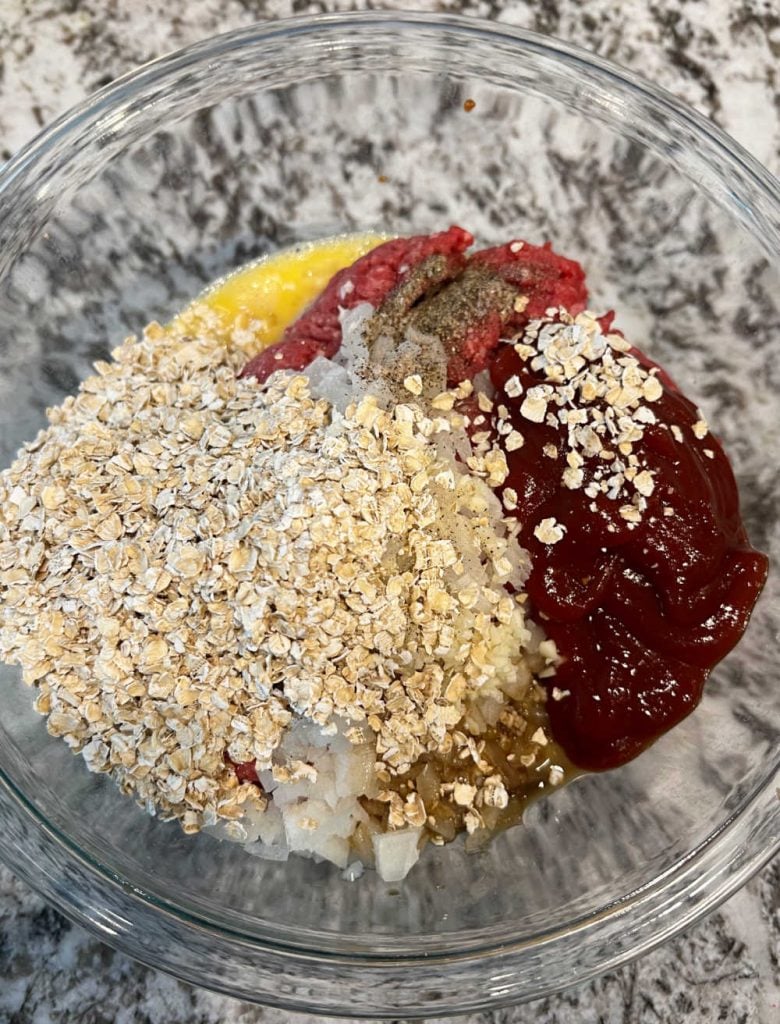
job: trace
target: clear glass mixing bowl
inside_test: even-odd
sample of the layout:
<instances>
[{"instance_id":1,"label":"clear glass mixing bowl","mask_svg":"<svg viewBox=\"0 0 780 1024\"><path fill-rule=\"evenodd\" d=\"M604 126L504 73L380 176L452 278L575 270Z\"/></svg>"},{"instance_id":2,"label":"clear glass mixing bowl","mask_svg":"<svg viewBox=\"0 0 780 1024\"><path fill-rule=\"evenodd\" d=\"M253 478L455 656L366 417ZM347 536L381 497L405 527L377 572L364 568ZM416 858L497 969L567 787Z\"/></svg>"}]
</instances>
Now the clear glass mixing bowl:
<instances>
[{"instance_id":1,"label":"clear glass mixing bowl","mask_svg":"<svg viewBox=\"0 0 780 1024\"><path fill-rule=\"evenodd\" d=\"M554 244L586 265L596 308L618 308L620 326L685 384L722 435L741 484L746 522L753 542L777 560L780 445L780 204L777 185L749 156L706 121L632 75L569 46L487 23L446 17L366 15L277 23L223 36L155 62L92 97L37 139L0 174L0 440L2 464L44 423L44 407L62 398L116 342L151 319L165 320L205 284L244 261L296 241L355 229L415 233L462 222L486 244L517 235ZM526 822L474 855L458 844L429 852L405 883L383 885L372 872L349 884L332 867L294 858L285 864L263 862L205 835L193 838L148 817L47 734L16 671L4 669L0 681L0 852L11 868L75 920L135 957L194 982L246 998L295 1008L364 1016L413 1016L495 1006L552 992L637 956L709 911L758 869L778 846L778 581L772 574L743 643L714 673L700 710L638 760L615 772L587 777L530 810Z\"/></svg>"}]
</instances>

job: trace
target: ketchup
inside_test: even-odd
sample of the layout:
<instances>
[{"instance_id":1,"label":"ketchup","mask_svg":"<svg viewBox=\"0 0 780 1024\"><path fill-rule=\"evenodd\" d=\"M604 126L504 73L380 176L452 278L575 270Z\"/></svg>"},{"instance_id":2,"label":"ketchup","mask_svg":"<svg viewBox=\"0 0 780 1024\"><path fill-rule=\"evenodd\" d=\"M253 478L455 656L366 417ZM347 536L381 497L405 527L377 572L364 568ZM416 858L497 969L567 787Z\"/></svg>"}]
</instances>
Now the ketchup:
<instances>
[{"instance_id":1,"label":"ketchup","mask_svg":"<svg viewBox=\"0 0 780 1024\"><path fill-rule=\"evenodd\" d=\"M520 401L502 390L515 374L525 390L545 381L522 361L511 345L504 345L490 365L491 377L515 427L525 436L523 447L506 455L510 474L504 486L517 492L515 515L521 524L519 541L531 554L532 569L526 588L535 613L562 658L554 678L543 680L551 696L547 706L553 734L575 765L593 771L624 764L684 717L698 704L707 675L741 638L767 575L767 558L751 548L740 518L738 494L733 472L720 444L709 432L699 439L694 432L700 414L665 375L658 375L664 392L652 407L657 422L647 426L633 450L656 479L640 522L629 524L619 514L617 502L603 495L591 499L583 489L568 490L560 480L567 442L565 428L530 422L519 414ZM534 535L534 524L550 516L565 529L563 538L554 544L543 544ZM648 368L654 366L634 349L631 353Z\"/></svg>"}]
</instances>

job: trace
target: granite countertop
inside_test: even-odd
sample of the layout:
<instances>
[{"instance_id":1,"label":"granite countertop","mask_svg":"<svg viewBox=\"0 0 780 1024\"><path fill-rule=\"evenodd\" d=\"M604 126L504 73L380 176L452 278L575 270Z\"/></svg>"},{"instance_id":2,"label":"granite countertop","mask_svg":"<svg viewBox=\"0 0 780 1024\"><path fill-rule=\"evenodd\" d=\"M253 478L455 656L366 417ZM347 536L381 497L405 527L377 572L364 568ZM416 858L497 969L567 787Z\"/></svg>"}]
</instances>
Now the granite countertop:
<instances>
[{"instance_id":1,"label":"granite countertop","mask_svg":"<svg viewBox=\"0 0 780 1024\"><path fill-rule=\"evenodd\" d=\"M407 0L401 7L482 15L554 35L582 45L640 72L712 117L775 173L780 172L780 107L777 102L780 49L780 11L773 0L442 0ZM400 6L392 3L289 0L165 0L37 0L6 0L0 7L0 161L8 158L49 121L96 88L152 57L211 35L264 18L338 9ZM548 1024L685 1022L776 1022L780 1005L780 863L775 861L706 921L636 963L563 995L514 1009L482 1015L486 1021ZM45 1024L49 1022L191 1024L297 1021L297 1015L254 1007L192 987L128 960L67 921L0 866L0 1024Z\"/></svg>"}]
</instances>

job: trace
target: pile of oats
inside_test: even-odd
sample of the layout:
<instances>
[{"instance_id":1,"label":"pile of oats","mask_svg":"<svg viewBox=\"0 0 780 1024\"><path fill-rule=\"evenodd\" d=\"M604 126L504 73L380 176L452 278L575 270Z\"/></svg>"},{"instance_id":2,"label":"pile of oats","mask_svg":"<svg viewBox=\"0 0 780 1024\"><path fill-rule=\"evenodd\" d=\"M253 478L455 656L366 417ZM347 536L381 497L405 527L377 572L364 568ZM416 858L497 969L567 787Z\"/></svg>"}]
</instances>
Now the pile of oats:
<instances>
[{"instance_id":1,"label":"pile of oats","mask_svg":"<svg viewBox=\"0 0 780 1024\"><path fill-rule=\"evenodd\" d=\"M346 725L356 744L375 737L379 801L391 806L389 827L424 823L431 817L408 772L426 758L451 755L457 763L437 796L458 809L470 831L481 826L480 807L506 806L508 782L486 752L484 708L488 699L522 723L516 706L533 686L531 671L554 663L555 653L524 618L522 584L529 567L491 490L506 478L506 461L498 450L476 451L466 468L454 456L465 435L449 394L426 408L416 402L419 381L408 379L409 400L387 411L369 396L340 413L327 400L312 398L306 377L277 374L263 387L236 374L248 357L244 347L152 324L140 340L130 339L59 407L49 411L50 424L0 477L0 651L37 689L36 709L94 772L108 773L152 813L179 819L187 832L262 809L266 799L259 787L239 781L226 758L268 769L291 722L309 718L329 734ZM530 764L545 763L546 734L536 727Z\"/></svg>"}]
</instances>

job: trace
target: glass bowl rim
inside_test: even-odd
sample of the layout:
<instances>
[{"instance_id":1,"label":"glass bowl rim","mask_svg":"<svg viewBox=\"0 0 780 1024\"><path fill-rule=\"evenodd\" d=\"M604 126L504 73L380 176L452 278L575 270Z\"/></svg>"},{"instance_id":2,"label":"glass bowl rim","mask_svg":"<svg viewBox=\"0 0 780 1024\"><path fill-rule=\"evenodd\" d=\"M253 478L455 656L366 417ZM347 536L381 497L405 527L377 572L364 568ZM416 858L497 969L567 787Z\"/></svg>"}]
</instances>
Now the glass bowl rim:
<instances>
[{"instance_id":1,"label":"glass bowl rim","mask_svg":"<svg viewBox=\"0 0 780 1024\"><path fill-rule=\"evenodd\" d=\"M743 148L714 124L663 89L622 68L579 47L540 34L478 18L444 14L376 11L317 15L260 23L211 37L140 66L82 101L49 125L0 168L0 206L12 211L15 191L31 183L60 145L116 129L128 104L187 69L199 68L223 54L256 46L274 46L301 35L365 32L375 27L411 36L422 30L446 28L462 37L513 45L518 53L540 54L556 63L589 71L618 93L639 95L686 126L701 145L709 161L720 160L746 177L780 222L780 183ZM774 797L776 765L768 764L762 781L700 845L640 888L616 898L598 912L551 933L542 933L517 943L418 952L392 955L391 962L433 966L465 959L481 964L494 953L521 955L528 947L553 943L562 933L599 936L603 928L634 909L660 909L666 896L679 884L678 906L685 905L671 923L659 919L656 927L642 926L634 946L623 943L614 955L587 965L567 984L578 984L601 971L629 961L680 931L720 904L780 850L780 803ZM174 917L182 925L224 934L230 931L157 899L120 878L83 851L33 807L0 767L0 794L10 814L28 825L31 818L37 831L81 862L99 884L121 889L129 903ZM111 944L113 938L97 926L94 919L21 856L20 851L4 849L9 864L38 891ZM388 965L388 953L367 954L320 948L308 954L344 967L357 961L359 969ZM267 949L296 956L302 947L234 932L234 937L260 951ZM748 810L758 813L760 826L747 841L736 835ZM300 1010L301 1002L263 997L263 1001ZM125 949L133 945L114 932L114 943ZM491 1006L512 1002L518 997L490 999ZM780 244L773 232L771 251L780 257ZM0 237L9 214L0 213ZM140 952L130 949L133 954L159 967ZM550 985L534 995L556 990ZM725 864L718 855L730 853Z\"/></svg>"}]
</instances>

